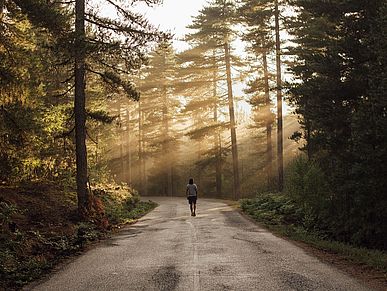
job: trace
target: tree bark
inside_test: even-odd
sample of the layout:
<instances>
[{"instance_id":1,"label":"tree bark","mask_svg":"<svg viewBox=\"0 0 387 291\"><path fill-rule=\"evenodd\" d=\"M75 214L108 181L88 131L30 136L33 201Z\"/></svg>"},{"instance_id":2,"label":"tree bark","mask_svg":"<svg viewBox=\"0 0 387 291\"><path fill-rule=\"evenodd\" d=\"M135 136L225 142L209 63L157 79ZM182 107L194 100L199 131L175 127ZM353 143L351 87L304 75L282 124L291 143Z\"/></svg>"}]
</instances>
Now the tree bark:
<instances>
[{"instance_id":1,"label":"tree bark","mask_svg":"<svg viewBox=\"0 0 387 291\"><path fill-rule=\"evenodd\" d=\"M277 75L276 73L277 85L277 144L277 157L278 179L278 190L281 192L283 189L283 131L282 108L282 92L281 63L280 40L279 15L278 0L275 0L275 25L276 47L276 67Z\"/></svg>"},{"instance_id":2,"label":"tree bark","mask_svg":"<svg viewBox=\"0 0 387 291\"><path fill-rule=\"evenodd\" d=\"M86 121L85 98L85 20L84 16L85 10L85 0L76 0L75 13L76 11L75 34L76 35L75 42L75 94L74 105L75 127L76 159L76 177L78 206L78 212L81 219L87 219L90 203L90 199L87 185L88 179L86 137Z\"/></svg>"},{"instance_id":3,"label":"tree bark","mask_svg":"<svg viewBox=\"0 0 387 291\"><path fill-rule=\"evenodd\" d=\"M271 138L272 130L272 124L270 106L271 102L270 98L269 75L268 73L267 54L265 50L262 55L264 75L265 96L266 104L265 115L266 113L266 161L267 177L267 181L269 190L273 189L272 188L272 179L273 175L272 170L272 142Z\"/></svg>"},{"instance_id":4,"label":"tree bark","mask_svg":"<svg viewBox=\"0 0 387 291\"><path fill-rule=\"evenodd\" d=\"M235 120L234 105L232 88L231 77L230 51L228 41L224 45L225 56L226 70L227 79L228 97L229 112L230 118L231 141L232 149L233 171L233 195L235 200L239 199L240 195L240 183L239 179L238 152L237 148L236 127Z\"/></svg>"}]
</instances>

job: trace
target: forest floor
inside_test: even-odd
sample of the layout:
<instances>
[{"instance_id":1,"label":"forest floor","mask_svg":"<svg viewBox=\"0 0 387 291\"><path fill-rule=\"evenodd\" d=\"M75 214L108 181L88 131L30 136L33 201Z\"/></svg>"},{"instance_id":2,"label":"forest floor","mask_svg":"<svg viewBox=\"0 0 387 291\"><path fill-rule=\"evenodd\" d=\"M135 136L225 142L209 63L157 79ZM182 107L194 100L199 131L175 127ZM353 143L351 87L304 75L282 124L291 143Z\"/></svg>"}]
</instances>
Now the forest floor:
<instances>
[{"instance_id":1,"label":"forest floor","mask_svg":"<svg viewBox=\"0 0 387 291\"><path fill-rule=\"evenodd\" d=\"M124 194L121 188L117 191L110 191L108 200L102 199L104 214L109 220L101 225L101 220L93 219L88 222L79 222L77 211L76 194L74 190L62 188L54 185L40 184L31 184L17 187L5 186L0 186L0 290L20 289L25 284L40 277L65 258L82 252L93 242L109 237L123 223L132 223L155 207L154 203L139 201L138 195L135 200L131 193ZM130 205L130 209L126 206Z\"/></svg>"}]
</instances>

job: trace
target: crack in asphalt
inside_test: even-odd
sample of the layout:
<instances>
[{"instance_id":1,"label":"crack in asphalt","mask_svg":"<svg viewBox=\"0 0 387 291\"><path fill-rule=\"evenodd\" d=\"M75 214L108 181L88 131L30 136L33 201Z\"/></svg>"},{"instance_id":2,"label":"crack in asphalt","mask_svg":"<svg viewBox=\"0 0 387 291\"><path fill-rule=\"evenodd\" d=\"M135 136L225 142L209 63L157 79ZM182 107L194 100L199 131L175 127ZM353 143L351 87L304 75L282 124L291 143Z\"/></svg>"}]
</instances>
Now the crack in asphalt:
<instances>
[{"instance_id":1,"label":"crack in asphalt","mask_svg":"<svg viewBox=\"0 0 387 291\"><path fill-rule=\"evenodd\" d=\"M262 247L262 243L259 242L248 238L239 237L240 234L235 234L237 235L232 236L232 239L238 240L242 241L247 242L256 246L259 251L264 254L271 254L272 252L267 250Z\"/></svg>"},{"instance_id":2,"label":"crack in asphalt","mask_svg":"<svg viewBox=\"0 0 387 291\"><path fill-rule=\"evenodd\" d=\"M196 244L197 240L197 234L196 229L192 222L190 221L185 221L190 225L191 231L191 242L193 254L193 258L192 262L193 268L193 291L197 291L200 290L200 272L198 266L199 262L198 257L198 252Z\"/></svg>"}]
</instances>

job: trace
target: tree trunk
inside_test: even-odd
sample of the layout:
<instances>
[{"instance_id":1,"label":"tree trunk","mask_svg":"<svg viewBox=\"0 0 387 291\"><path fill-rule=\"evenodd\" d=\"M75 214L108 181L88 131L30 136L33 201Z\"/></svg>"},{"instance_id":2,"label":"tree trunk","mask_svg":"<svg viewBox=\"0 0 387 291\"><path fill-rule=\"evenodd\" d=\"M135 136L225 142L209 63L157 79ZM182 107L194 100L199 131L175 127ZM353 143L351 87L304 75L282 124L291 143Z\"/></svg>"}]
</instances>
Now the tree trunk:
<instances>
[{"instance_id":1,"label":"tree trunk","mask_svg":"<svg viewBox=\"0 0 387 291\"><path fill-rule=\"evenodd\" d=\"M127 156L126 164L126 168L128 172L127 177L127 181L130 186L132 182L132 165L131 146L131 141L130 122L130 114L129 105L127 105L126 113L127 119L127 132L126 136L127 140L126 143L127 144L126 148L128 157Z\"/></svg>"},{"instance_id":2,"label":"tree trunk","mask_svg":"<svg viewBox=\"0 0 387 291\"><path fill-rule=\"evenodd\" d=\"M3 20L4 10L5 1L4 0L0 0L0 21L1 21Z\"/></svg>"},{"instance_id":3,"label":"tree trunk","mask_svg":"<svg viewBox=\"0 0 387 291\"><path fill-rule=\"evenodd\" d=\"M169 136L169 122L167 98L167 91L165 86L164 84L162 93L163 95L163 113L164 135L163 149L164 163L165 167L167 170L166 177L167 175L166 195L171 196L173 195L173 191L172 168L172 160L169 155L170 155L169 147L170 143Z\"/></svg>"},{"instance_id":4,"label":"tree trunk","mask_svg":"<svg viewBox=\"0 0 387 291\"><path fill-rule=\"evenodd\" d=\"M121 109L121 105L119 105L119 110L120 130L120 160L121 174L120 176L122 181L124 180L126 175L125 162L125 138L124 121L123 112Z\"/></svg>"},{"instance_id":5,"label":"tree trunk","mask_svg":"<svg viewBox=\"0 0 387 291\"><path fill-rule=\"evenodd\" d=\"M266 109L265 108L266 120L266 161L267 177L268 189L271 190L273 185L272 180L273 175L272 172L272 139L271 141L272 125L270 105L271 103L270 97L269 76L268 72L267 55L266 50L262 55L263 62L265 91Z\"/></svg>"},{"instance_id":6,"label":"tree trunk","mask_svg":"<svg viewBox=\"0 0 387 291\"><path fill-rule=\"evenodd\" d=\"M144 157L143 151L144 151L144 143L143 122L143 117L142 106L141 98L138 102L138 128L139 132L138 137L138 150L139 166L139 170L140 190L142 195L145 191L145 182L143 169Z\"/></svg>"},{"instance_id":7,"label":"tree trunk","mask_svg":"<svg viewBox=\"0 0 387 291\"><path fill-rule=\"evenodd\" d=\"M76 13L75 32L76 37L75 42L75 94L74 105L75 127L76 159L76 177L78 206L78 212L81 219L87 219L90 203L90 199L87 185L88 179L86 137L86 121L85 98L85 21L84 17L85 9L85 4L84 0L76 0L76 5L75 9Z\"/></svg>"},{"instance_id":8,"label":"tree trunk","mask_svg":"<svg viewBox=\"0 0 387 291\"><path fill-rule=\"evenodd\" d=\"M164 164L167 170L166 177L167 178L166 185L166 195L171 196L173 195L173 171L172 160L170 156L170 152L169 145L170 147L169 126L169 121L168 102L167 89L165 83L162 86L162 91L163 105L162 116L164 131L164 137L165 139L163 143L163 154ZM166 56L164 51L163 60L163 71L166 66ZM166 82L165 78L162 82Z\"/></svg>"},{"instance_id":9,"label":"tree trunk","mask_svg":"<svg viewBox=\"0 0 387 291\"><path fill-rule=\"evenodd\" d=\"M239 167L238 166L238 152L237 148L236 129L234 109L234 105L232 89L231 76L231 69L230 58L229 43L226 42L224 45L225 56L226 70L227 77L228 99L229 111L230 119L231 139L232 149L233 171L233 195L235 200L239 199L240 195Z\"/></svg>"},{"instance_id":10,"label":"tree trunk","mask_svg":"<svg viewBox=\"0 0 387 291\"><path fill-rule=\"evenodd\" d=\"M279 15L278 0L275 0L275 24L276 46L276 53L277 89L277 149L277 156L278 178L278 190L281 192L283 189L283 131L282 108L282 92L281 69L281 63L280 40Z\"/></svg>"},{"instance_id":11,"label":"tree trunk","mask_svg":"<svg viewBox=\"0 0 387 291\"><path fill-rule=\"evenodd\" d=\"M97 165L99 161L99 133L96 134L96 139L95 154L95 164Z\"/></svg>"},{"instance_id":12,"label":"tree trunk","mask_svg":"<svg viewBox=\"0 0 387 291\"><path fill-rule=\"evenodd\" d=\"M215 141L216 157L216 195L219 199L222 195L222 191L221 162L220 139L220 133L218 128L217 130L216 128L214 137ZM213 62L213 89L214 111L214 123L217 124L218 122L218 107L217 86L217 71L215 55L215 51L214 49Z\"/></svg>"}]
</instances>

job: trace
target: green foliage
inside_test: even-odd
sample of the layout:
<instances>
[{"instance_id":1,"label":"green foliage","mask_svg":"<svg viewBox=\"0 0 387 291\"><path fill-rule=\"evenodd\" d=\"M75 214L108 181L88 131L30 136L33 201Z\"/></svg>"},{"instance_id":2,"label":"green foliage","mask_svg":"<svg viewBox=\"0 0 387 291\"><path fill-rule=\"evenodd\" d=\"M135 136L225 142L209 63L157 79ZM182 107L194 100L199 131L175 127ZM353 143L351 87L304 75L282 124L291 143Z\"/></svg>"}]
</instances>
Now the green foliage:
<instances>
[{"instance_id":1,"label":"green foliage","mask_svg":"<svg viewBox=\"0 0 387 291\"><path fill-rule=\"evenodd\" d=\"M329 210L332 206L332 198L333 196L323 172L316 162L308 161L306 157L300 155L293 160L288 166L286 170L285 182L285 193L300 205L302 206L305 212L304 222L304 226L308 229L318 228L320 224L325 224L328 219L329 221Z\"/></svg>"},{"instance_id":2,"label":"green foliage","mask_svg":"<svg viewBox=\"0 0 387 291\"><path fill-rule=\"evenodd\" d=\"M303 209L299 206L290 198L287 195L274 193L262 193L257 195L254 199L244 199L240 200L241 209L256 219L272 225L289 224L302 224L305 216Z\"/></svg>"},{"instance_id":3,"label":"green foliage","mask_svg":"<svg viewBox=\"0 0 387 291\"><path fill-rule=\"evenodd\" d=\"M115 116L111 116L105 111L101 110L98 110L94 111L88 111L87 114L88 117L96 121L107 124L111 124L117 117Z\"/></svg>"},{"instance_id":4,"label":"green foliage","mask_svg":"<svg viewBox=\"0 0 387 291\"><path fill-rule=\"evenodd\" d=\"M104 210L107 218L110 224L114 225L131 222L146 214L156 206L156 204L152 202L145 202L141 201L137 191L123 184L118 186L116 185L103 185L103 188L97 188L93 190L95 196L102 200Z\"/></svg>"},{"instance_id":5,"label":"green foliage","mask_svg":"<svg viewBox=\"0 0 387 291\"><path fill-rule=\"evenodd\" d=\"M0 172L0 179L8 181L43 180L65 180L73 171L72 160L69 156L73 154L73 149L71 145L67 146L65 140L69 137L64 136L60 139L66 129L67 113L68 106L59 105L48 108L35 108L26 106L20 103L14 103L3 106L0 118L4 121L0 126L0 131L3 143L0 147L0 157L1 161Z\"/></svg>"},{"instance_id":6,"label":"green foliage","mask_svg":"<svg viewBox=\"0 0 387 291\"><path fill-rule=\"evenodd\" d=\"M71 255L81 250L87 241L93 241L103 236L103 233L95 225L91 224L80 223L76 228L78 231L71 236L66 236L62 235L54 236L47 234L43 234L38 231L18 231L14 234L2 234L0 238L0 243L2 246L2 250L0 253L0 271L1 287L6 287L2 284L8 283L11 288L20 287L33 280L38 278L54 265L53 264L61 258Z\"/></svg>"},{"instance_id":7,"label":"green foliage","mask_svg":"<svg viewBox=\"0 0 387 291\"><path fill-rule=\"evenodd\" d=\"M96 226L96 225L89 222L81 222L77 224L76 237L76 242L80 244L81 246L88 242L89 241L93 241L101 237L101 229Z\"/></svg>"},{"instance_id":8,"label":"green foliage","mask_svg":"<svg viewBox=\"0 0 387 291\"><path fill-rule=\"evenodd\" d=\"M7 203L3 201L1 201L0 204L0 226L2 229L2 231L4 227L8 227L7 225L10 221L11 223L11 219L14 214L18 213L19 210L18 209L15 205L11 203Z\"/></svg>"}]
</instances>

